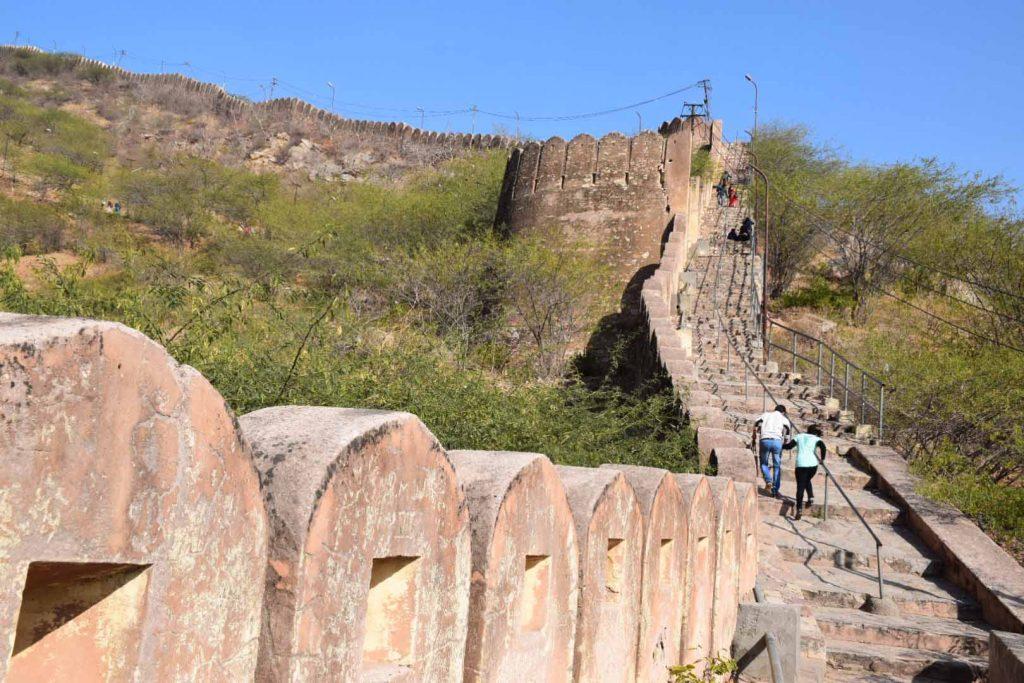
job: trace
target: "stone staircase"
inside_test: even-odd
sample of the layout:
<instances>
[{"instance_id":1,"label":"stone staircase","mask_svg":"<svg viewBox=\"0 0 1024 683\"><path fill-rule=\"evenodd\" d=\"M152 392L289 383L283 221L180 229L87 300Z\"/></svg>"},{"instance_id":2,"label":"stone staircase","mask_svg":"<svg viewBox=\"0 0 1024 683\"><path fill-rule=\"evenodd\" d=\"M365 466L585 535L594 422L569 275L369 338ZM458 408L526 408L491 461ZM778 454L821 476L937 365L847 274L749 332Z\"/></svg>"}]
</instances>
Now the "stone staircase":
<instances>
[{"instance_id":1,"label":"stone staircase","mask_svg":"<svg viewBox=\"0 0 1024 683\"><path fill-rule=\"evenodd\" d=\"M767 600L800 605L802 614L801 681L885 682L980 681L986 672L989 626L982 620L979 605L961 589L943 578L944 565L904 523L904 511L876 490L874 476L841 454L858 443L856 425L827 400L827 392L795 375L780 372L774 363L762 363L761 337L751 314L752 259L749 246L726 241L724 235L744 218L743 208L721 208L713 204L704 209L698 245L682 277L681 328L690 334L694 369L689 389L706 407L695 423L736 433L743 447L749 447L752 426L758 415L781 401L799 428L815 422L824 427L829 454L825 463L883 543L878 556L874 540L834 484L828 484L828 520L824 520L825 480L820 468L814 481L815 503L799 521L793 519L795 492L793 455L784 455L781 501L760 492L760 581ZM876 567L882 562L886 604L896 604L896 615L869 612L878 590ZM760 481L752 451L748 452L750 479Z\"/></svg>"}]
</instances>

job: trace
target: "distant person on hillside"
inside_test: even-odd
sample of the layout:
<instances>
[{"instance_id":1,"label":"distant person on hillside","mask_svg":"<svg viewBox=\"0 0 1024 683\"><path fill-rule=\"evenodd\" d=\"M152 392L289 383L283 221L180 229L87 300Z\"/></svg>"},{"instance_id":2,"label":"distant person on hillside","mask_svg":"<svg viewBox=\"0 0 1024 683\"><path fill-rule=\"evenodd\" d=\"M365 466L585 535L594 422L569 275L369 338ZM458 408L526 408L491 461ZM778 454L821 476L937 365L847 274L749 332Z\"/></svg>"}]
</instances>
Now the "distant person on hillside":
<instances>
[{"instance_id":1,"label":"distant person on hillside","mask_svg":"<svg viewBox=\"0 0 1024 683\"><path fill-rule=\"evenodd\" d=\"M819 462L824 462L826 455L826 447L822 437L822 429L817 425L811 425L806 432L797 435L782 447L786 450L797 448L795 470L797 491L796 498L795 519L801 519L803 506L804 494L807 494L807 507L813 505L813 491L812 480L816 473Z\"/></svg>"},{"instance_id":2,"label":"distant person on hillside","mask_svg":"<svg viewBox=\"0 0 1024 683\"><path fill-rule=\"evenodd\" d=\"M765 481L765 492L776 498L780 497L779 490L781 483L781 458L784 442L787 436L796 431L786 414L786 407L778 404L773 411L766 412L760 416L754 424L752 437L758 451L761 470Z\"/></svg>"},{"instance_id":3,"label":"distant person on hillside","mask_svg":"<svg viewBox=\"0 0 1024 683\"><path fill-rule=\"evenodd\" d=\"M714 186L717 196L718 207L725 206L727 199L727 195L726 186L724 182Z\"/></svg>"},{"instance_id":4,"label":"distant person on hillside","mask_svg":"<svg viewBox=\"0 0 1024 683\"><path fill-rule=\"evenodd\" d=\"M738 206L739 199L735 187L730 186L728 196L728 207L734 207Z\"/></svg>"}]
</instances>

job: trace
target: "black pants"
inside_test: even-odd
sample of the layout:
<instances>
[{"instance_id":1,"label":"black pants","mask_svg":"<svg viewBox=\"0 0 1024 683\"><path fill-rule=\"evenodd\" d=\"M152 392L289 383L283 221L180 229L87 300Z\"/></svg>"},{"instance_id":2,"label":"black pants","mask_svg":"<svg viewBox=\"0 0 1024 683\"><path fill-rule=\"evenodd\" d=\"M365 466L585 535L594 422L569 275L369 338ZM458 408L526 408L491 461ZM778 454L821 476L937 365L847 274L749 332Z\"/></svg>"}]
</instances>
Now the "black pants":
<instances>
[{"instance_id":1,"label":"black pants","mask_svg":"<svg viewBox=\"0 0 1024 683\"><path fill-rule=\"evenodd\" d=\"M813 499L814 495L812 482L817 470L817 466L799 467L795 468L796 476L797 490L796 501L796 510L802 510L805 490L806 491L808 500Z\"/></svg>"}]
</instances>

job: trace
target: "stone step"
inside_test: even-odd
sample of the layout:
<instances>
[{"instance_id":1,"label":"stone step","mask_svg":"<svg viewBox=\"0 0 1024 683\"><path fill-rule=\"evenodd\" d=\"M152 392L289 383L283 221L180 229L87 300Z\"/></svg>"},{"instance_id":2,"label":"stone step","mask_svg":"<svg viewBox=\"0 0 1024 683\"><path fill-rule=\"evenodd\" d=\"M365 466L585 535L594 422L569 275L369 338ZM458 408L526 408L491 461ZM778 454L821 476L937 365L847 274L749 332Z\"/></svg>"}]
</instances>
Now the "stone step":
<instances>
[{"instance_id":1,"label":"stone step","mask_svg":"<svg viewBox=\"0 0 1024 683\"><path fill-rule=\"evenodd\" d=\"M938 679L922 676L898 676L890 674L879 674L860 671L829 669L823 679L828 683L945 683ZM801 678L800 683L804 683Z\"/></svg>"},{"instance_id":2,"label":"stone step","mask_svg":"<svg viewBox=\"0 0 1024 683\"><path fill-rule=\"evenodd\" d=\"M886 597L894 601L899 608L902 615L922 615L955 619L980 620L980 607L960 589L942 578L888 572L883 574ZM807 603L828 607L855 609L865 608L873 596L877 596L877 574L872 570L809 566L799 563L790 563L788 570Z\"/></svg>"},{"instance_id":3,"label":"stone step","mask_svg":"<svg viewBox=\"0 0 1024 683\"><path fill-rule=\"evenodd\" d=\"M816 607L813 612L819 628L826 638L826 642L845 641L886 645L919 650L931 650L962 655L987 656L989 631L976 624L955 620L920 615L900 616L884 616L863 611L839 608Z\"/></svg>"},{"instance_id":4,"label":"stone step","mask_svg":"<svg viewBox=\"0 0 1024 683\"><path fill-rule=\"evenodd\" d=\"M958 683L980 681L987 671L987 660L983 658L940 652L861 643L836 641L830 644L827 657L830 669L865 672L910 677L915 683L927 678ZM826 681L831 678L826 673Z\"/></svg>"},{"instance_id":5,"label":"stone step","mask_svg":"<svg viewBox=\"0 0 1024 683\"><path fill-rule=\"evenodd\" d=\"M876 547L873 539L859 521L832 518L826 522L806 517L800 520L778 516L763 519L760 529L761 541L773 543L784 560L814 566L852 568L873 572L877 569ZM883 542L881 553L884 572L890 572L934 576L939 575L944 567L942 561L932 556L930 552L916 536L903 526L875 525L874 530Z\"/></svg>"},{"instance_id":6,"label":"stone step","mask_svg":"<svg viewBox=\"0 0 1024 683\"><path fill-rule=\"evenodd\" d=\"M871 524L895 524L900 518L902 513L900 509L869 490L859 489L851 489L844 489L863 517ZM771 498L764 490L763 485L759 487L759 496L758 503L761 514L767 516L795 514L795 504L796 486L795 481L784 479L781 484L782 499ZM857 515L836 489L834 485L830 483L828 517L849 520L857 520ZM815 495L814 505L808 507L805 500L804 516L822 518L824 513L824 480L817 477L813 483Z\"/></svg>"}]
</instances>

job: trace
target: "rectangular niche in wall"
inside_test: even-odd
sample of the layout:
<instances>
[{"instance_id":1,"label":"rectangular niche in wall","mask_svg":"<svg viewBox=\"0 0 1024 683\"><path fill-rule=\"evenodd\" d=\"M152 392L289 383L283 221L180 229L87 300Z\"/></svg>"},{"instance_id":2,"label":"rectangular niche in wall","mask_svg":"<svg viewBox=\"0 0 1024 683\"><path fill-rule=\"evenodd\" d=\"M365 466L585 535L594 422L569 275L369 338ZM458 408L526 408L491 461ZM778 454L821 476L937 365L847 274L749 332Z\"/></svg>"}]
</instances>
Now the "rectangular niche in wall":
<instances>
[{"instance_id":1,"label":"rectangular niche in wall","mask_svg":"<svg viewBox=\"0 0 1024 683\"><path fill-rule=\"evenodd\" d=\"M607 542L607 550L604 568L604 577L606 589L605 598L609 600L617 600L622 591L622 578L624 562L624 555L626 548L623 539L609 538Z\"/></svg>"},{"instance_id":2,"label":"rectangular niche in wall","mask_svg":"<svg viewBox=\"0 0 1024 683\"><path fill-rule=\"evenodd\" d=\"M390 664L409 664L412 658L413 626L415 619L417 574L420 562L420 557L395 556L374 559L372 563L364 629L363 665Z\"/></svg>"},{"instance_id":3,"label":"rectangular niche in wall","mask_svg":"<svg viewBox=\"0 0 1024 683\"><path fill-rule=\"evenodd\" d=\"M31 562L26 575L7 681L23 681L85 679L113 680L130 678L137 656L139 629L144 611L150 565L78 562Z\"/></svg>"},{"instance_id":4,"label":"rectangular niche in wall","mask_svg":"<svg viewBox=\"0 0 1024 683\"><path fill-rule=\"evenodd\" d=\"M672 580L672 572L674 545L673 539L667 538L661 540L659 549L658 564L659 565L658 574L659 584L662 585Z\"/></svg>"},{"instance_id":5,"label":"rectangular niche in wall","mask_svg":"<svg viewBox=\"0 0 1024 683\"><path fill-rule=\"evenodd\" d=\"M548 596L550 577L550 556L544 555L527 555L525 559L524 577L519 611L520 619L520 628L524 631L537 631L542 629L546 621Z\"/></svg>"}]
</instances>

